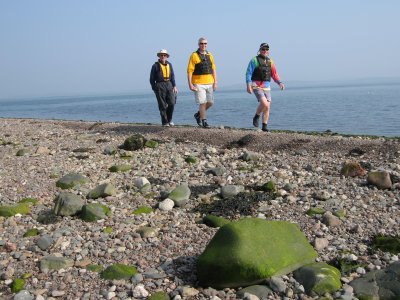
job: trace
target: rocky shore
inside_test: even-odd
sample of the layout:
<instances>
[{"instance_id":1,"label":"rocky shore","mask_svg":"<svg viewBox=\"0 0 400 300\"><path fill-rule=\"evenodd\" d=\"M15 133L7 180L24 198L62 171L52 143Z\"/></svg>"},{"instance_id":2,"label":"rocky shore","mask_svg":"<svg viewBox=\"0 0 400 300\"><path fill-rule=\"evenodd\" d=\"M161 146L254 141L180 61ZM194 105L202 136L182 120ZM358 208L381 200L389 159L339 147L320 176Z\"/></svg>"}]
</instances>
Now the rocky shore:
<instances>
[{"instance_id":1,"label":"rocky shore","mask_svg":"<svg viewBox=\"0 0 400 300\"><path fill-rule=\"evenodd\" d=\"M356 292L351 284L355 279L378 270L383 270L399 261L400 254L374 248L372 242L375 235L400 236L400 139L330 136L217 128L206 129L180 126L169 128L151 125L24 119L0 119L0 206L15 207L23 199L30 211L0 217L0 299L137 299L149 297L160 291L167 293L171 299L218 299L253 298L251 294L242 295L239 288L217 289L199 286L196 271L196 261L218 229L204 224L203 217L210 214L233 221L248 217L296 223L318 254L317 261L344 266L341 270L341 288L325 297L355 300ZM92 223L74 215L54 216L55 200L62 192L80 196L86 205L97 203L110 209L110 213ZM310 299L319 297L307 295L303 286L290 273L265 281L268 299ZM101 270L116 264L136 267L137 273L129 279L106 279L101 276ZM127 137L138 134L157 143L136 151L119 149ZM391 185L384 188L366 182L370 171L380 171L390 175ZM165 201L172 190L183 185L190 189L190 197L181 203ZM87 182L65 189L56 183L69 174L82 174ZM341 172L345 163L358 163L365 172L356 176L345 176ZM86 197L95 188L109 183L116 190L106 195ZM57 257L65 265L57 270L45 267L45 260L49 257ZM270 181L275 185L274 197L267 197L260 188ZM233 197L224 197L223 193L226 186L238 188ZM23 279L21 291L13 289L17 279Z\"/></svg>"}]
</instances>

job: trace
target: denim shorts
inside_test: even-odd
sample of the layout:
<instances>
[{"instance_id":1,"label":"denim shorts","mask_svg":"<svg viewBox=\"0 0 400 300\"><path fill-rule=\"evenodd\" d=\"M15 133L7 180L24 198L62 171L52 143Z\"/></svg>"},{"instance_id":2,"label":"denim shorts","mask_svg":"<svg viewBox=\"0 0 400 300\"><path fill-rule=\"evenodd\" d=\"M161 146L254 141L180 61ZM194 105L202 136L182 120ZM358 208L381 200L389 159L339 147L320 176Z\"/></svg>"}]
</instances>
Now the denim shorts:
<instances>
[{"instance_id":1,"label":"denim shorts","mask_svg":"<svg viewBox=\"0 0 400 300\"><path fill-rule=\"evenodd\" d=\"M194 84L194 85L197 89L198 90L194 92L195 94L195 100L197 104L203 104L208 102L212 103L214 102L213 91L213 84Z\"/></svg>"},{"instance_id":2,"label":"denim shorts","mask_svg":"<svg viewBox=\"0 0 400 300\"><path fill-rule=\"evenodd\" d=\"M259 88L254 88L253 91L258 101L260 101L260 99L264 97L266 98L268 102L271 102L272 98L271 97L271 90L266 90Z\"/></svg>"}]
</instances>

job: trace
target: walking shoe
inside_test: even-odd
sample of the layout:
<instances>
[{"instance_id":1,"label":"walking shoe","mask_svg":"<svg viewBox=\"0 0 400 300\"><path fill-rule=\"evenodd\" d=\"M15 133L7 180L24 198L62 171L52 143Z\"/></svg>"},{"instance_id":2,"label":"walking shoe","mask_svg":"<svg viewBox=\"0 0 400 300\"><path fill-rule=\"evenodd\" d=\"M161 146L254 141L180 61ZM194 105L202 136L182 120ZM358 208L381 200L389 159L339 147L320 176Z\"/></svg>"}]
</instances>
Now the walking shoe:
<instances>
[{"instance_id":1,"label":"walking shoe","mask_svg":"<svg viewBox=\"0 0 400 300\"><path fill-rule=\"evenodd\" d=\"M206 120L202 120L202 126L205 128L210 128L210 127L207 122Z\"/></svg>"},{"instance_id":2,"label":"walking shoe","mask_svg":"<svg viewBox=\"0 0 400 300\"><path fill-rule=\"evenodd\" d=\"M261 116L256 114L253 118L253 126L255 127L259 127L259 117Z\"/></svg>"},{"instance_id":3,"label":"walking shoe","mask_svg":"<svg viewBox=\"0 0 400 300\"><path fill-rule=\"evenodd\" d=\"M175 125L173 122L169 122L169 126L172 127Z\"/></svg>"},{"instance_id":4,"label":"walking shoe","mask_svg":"<svg viewBox=\"0 0 400 300\"><path fill-rule=\"evenodd\" d=\"M169 127L170 126L167 122L166 124L161 125L164 127Z\"/></svg>"},{"instance_id":5,"label":"walking shoe","mask_svg":"<svg viewBox=\"0 0 400 300\"><path fill-rule=\"evenodd\" d=\"M200 113L198 110L198 112L194 114L194 118L195 118L198 125L198 126L202 126L202 123L200 117Z\"/></svg>"},{"instance_id":6,"label":"walking shoe","mask_svg":"<svg viewBox=\"0 0 400 300\"><path fill-rule=\"evenodd\" d=\"M267 124L263 123L262 126L262 131L269 132L268 127L267 129Z\"/></svg>"}]
</instances>

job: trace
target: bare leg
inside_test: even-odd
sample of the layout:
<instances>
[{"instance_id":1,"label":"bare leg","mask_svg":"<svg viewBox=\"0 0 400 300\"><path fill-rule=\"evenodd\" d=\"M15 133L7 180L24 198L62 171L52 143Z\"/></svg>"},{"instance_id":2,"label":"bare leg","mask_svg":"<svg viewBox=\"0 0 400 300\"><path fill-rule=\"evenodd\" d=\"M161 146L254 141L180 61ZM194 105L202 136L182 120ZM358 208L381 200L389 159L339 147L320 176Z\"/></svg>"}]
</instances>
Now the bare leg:
<instances>
[{"instance_id":1,"label":"bare leg","mask_svg":"<svg viewBox=\"0 0 400 300\"><path fill-rule=\"evenodd\" d=\"M207 119L206 118L206 110L207 110L214 104L210 102L205 102L207 103L201 104L199 105L199 109L201 120Z\"/></svg>"},{"instance_id":2,"label":"bare leg","mask_svg":"<svg viewBox=\"0 0 400 300\"><path fill-rule=\"evenodd\" d=\"M263 114L262 119L262 123L266 124L268 123L270 108L270 103L272 102L266 101L268 100L264 97L263 96L260 100L260 103L256 111L257 115Z\"/></svg>"}]
</instances>

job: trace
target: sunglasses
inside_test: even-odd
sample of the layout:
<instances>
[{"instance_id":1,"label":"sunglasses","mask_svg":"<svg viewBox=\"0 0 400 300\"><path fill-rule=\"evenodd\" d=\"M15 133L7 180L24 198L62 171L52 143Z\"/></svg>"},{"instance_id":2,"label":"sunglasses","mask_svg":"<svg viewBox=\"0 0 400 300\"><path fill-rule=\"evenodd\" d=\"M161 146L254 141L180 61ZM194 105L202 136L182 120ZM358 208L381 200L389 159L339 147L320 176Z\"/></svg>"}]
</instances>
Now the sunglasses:
<instances>
[{"instance_id":1,"label":"sunglasses","mask_svg":"<svg viewBox=\"0 0 400 300\"><path fill-rule=\"evenodd\" d=\"M269 48L262 48L261 51L269 51Z\"/></svg>"},{"instance_id":2,"label":"sunglasses","mask_svg":"<svg viewBox=\"0 0 400 300\"><path fill-rule=\"evenodd\" d=\"M199 43L199 45L207 45L207 42L203 43Z\"/></svg>"},{"instance_id":3,"label":"sunglasses","mask_svg":"<svg viewBox=\"0 0 400 300\"><path fill-rule=\"evenodd\" d=\"M165 54L160 54L161 57L166 56L168 55Z\"/></svg>"}]
</instances>

